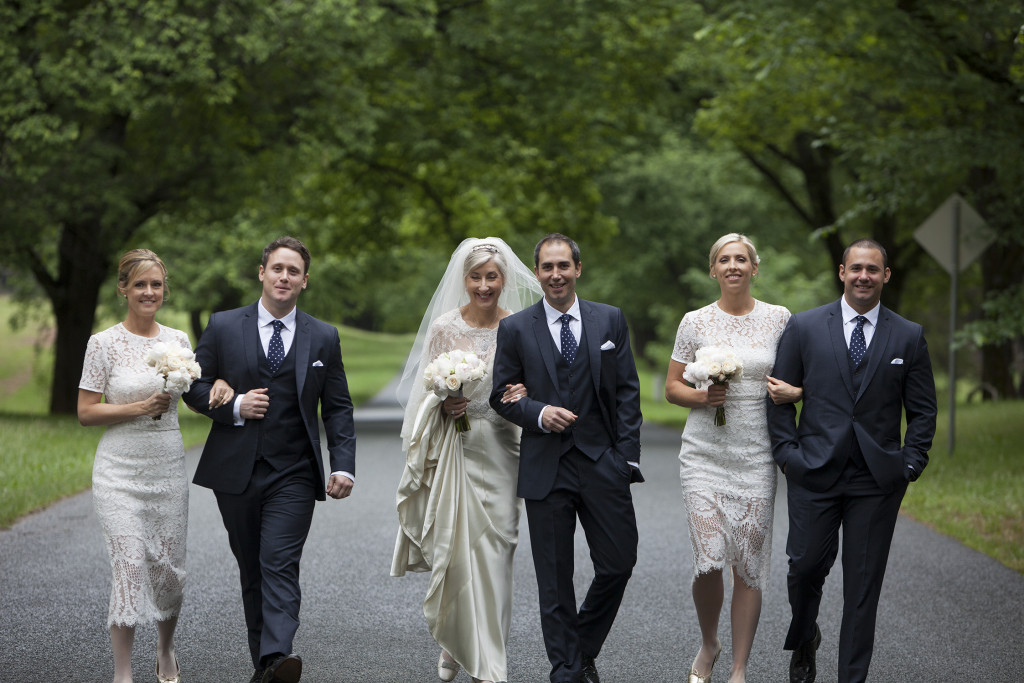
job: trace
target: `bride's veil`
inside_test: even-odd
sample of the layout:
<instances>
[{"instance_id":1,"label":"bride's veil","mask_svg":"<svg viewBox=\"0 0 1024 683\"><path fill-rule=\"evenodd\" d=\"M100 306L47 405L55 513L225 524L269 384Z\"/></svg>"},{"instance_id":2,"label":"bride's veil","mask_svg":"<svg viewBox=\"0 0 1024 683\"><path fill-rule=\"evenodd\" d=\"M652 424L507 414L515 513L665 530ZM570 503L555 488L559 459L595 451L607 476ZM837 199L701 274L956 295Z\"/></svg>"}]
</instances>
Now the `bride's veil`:
<instances>
[{"instance_id":1,"label":"bride's veil","mask_svg":"<svg viewBox=\"0 0 1024 683\"><path fill-rule=\"evenodd\" d=\"M434 321L443 314L470 302L464 281L464 263L474 248L486 245L493 247L501 254L506 265L503 289L497 305L516 313L537 301L543 293L533 271L521 262L512 249L500 238L467 238L454 251L447 268L425 311L396 392L399 401L405 410L402 432L403 447L407 447L408 434L426 390L422 377L422 368L433 359L424 358L427 336Z\"/></svg>"}]
</instances>

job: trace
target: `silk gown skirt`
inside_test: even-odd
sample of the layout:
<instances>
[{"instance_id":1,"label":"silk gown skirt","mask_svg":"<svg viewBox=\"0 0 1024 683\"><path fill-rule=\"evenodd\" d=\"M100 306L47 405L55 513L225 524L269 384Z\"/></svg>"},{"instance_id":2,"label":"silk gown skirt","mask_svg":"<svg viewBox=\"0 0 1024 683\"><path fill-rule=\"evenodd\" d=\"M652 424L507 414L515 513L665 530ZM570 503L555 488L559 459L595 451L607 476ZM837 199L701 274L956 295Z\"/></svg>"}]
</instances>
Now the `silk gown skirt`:
<instances>
[{"instance_id":1,"label":"silk gown skirt","mask_svg":"<svg viewBox=\"0 0 1024 683\"><path fill-rule=\"evenodd\" d=\"M504 421L470 417L471 431L457 433L453 421L441 416L440 399L430 394L420 407L407 456L407 463L397 496L400 526L391 573L400 577L407 571L430 571L431 578L423 608L432 637L472 676L481 680L506 681L506 646L511 626L513 557L517 543L521 503L515 494L519 460L519 428Z\"/></svg>"}]
</instances>

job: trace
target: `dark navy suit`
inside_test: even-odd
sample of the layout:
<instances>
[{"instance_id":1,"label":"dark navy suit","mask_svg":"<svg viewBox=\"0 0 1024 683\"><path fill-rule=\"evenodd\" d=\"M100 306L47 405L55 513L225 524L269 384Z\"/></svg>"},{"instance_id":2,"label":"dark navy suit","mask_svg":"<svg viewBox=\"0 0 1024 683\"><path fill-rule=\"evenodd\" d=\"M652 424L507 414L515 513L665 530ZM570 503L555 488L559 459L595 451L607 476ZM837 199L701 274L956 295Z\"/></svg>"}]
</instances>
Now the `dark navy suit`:
<instances>
[{"instance_id":1,"label":"dark navy suit","mask_svg":"<svg viewBox=\"0 0 1024 683\"><path fill-rule=\"evenodd\" d=\"M184 397L187 404L214 419L193 482L214 490L239 568L250 649L255 668L260 668L271 655L291 653L300 605L299 562L311 521L315 500L325 500L325 478L317 418L319 408L327 439L331 471L355 472L355 439L352 406L341 356L337 329L296 309L295 330L290 348L276 373L269 370L259 334L257 304L212 315L195 352L203 374ZM216 377L226 380L239 396L255 388L267 387L271 405L263 420L249 419L241 427L234 424L232 404L208 410L208 394Z\"/></svg>"},{"instance_id":2,"label":"dark navy suit","mask_svg":"<svg viewBox=\"0 0 1024 683\"><path fill-rule=\"evenodd\" d=\"M773 376L803 389L803 403L798 426L794 404L776 405L768 399L768 422L775 459L787 477L790 530L786 549L789 556L788 588L793 617L784 648L793 649L813 638L824 581L837 555L840 524L843 531L844 607L839 646L839 681L864 681L872 654L877 607L898 511L909 480L918 477L926 465L935 429L936 399L930 359L922 328L882 306L865 358L855 368L849 356L840 301L792 316L780 340ZM901 419L906 412L906 434L901 443Z\"/></svg>"},{"instance_id":3,"label":"dark navy suit","mask_svg":"<svg viewBox=\"0 0 1024 683\"><path fill-rule=\"evenodd\" d=\"M539 591L542 627L554 682L576 682L580 676L582 656L596 657L611 627L636 560L637 530L629 483L642 480L639 471L628 464L640 459L640 426L639 385L624 315L618 308L579 299L582 333L575 358L571 366L562 356L552 337L542 301L501 321L498 332L490 404L503 417L522 427L518 495L525 500ZM573 585L574 535L577 515L584 529L595 566L595 578L578 613ZM579 417L574 425L561 433L545 433L538 425L539 414L547 404L569 409ZM529 395L515 403L500 402L506 385L523 382Z\"/></svg>"}]
</instances>

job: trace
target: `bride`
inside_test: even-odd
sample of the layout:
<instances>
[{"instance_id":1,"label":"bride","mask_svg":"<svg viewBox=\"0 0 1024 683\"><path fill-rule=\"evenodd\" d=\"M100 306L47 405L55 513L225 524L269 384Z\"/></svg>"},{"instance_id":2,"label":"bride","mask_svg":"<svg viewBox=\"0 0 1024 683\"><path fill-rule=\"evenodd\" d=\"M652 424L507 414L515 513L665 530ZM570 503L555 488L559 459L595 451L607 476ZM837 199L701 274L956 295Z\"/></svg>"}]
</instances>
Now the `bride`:
<instances>
[{"instance_id":1,"label":"bride","mask_svg":"<svg viewBox=\"0 0 1024 683\"><path fill-rule=\"evenodd\" d=\"M520 506L516 493L520 428L500 418L488 405L498 321L536 301L541 293L535 277L504 241L494 238L464 240L455 251L423 319L397 392L406 409L401 435L408 460L396 495L400 526L391 571L392 576L403 576L407 571L432 572L423 608L431 635L441 648L437 674L442 681L453 681L461 666L476 681L506 681L506 649L512 612L512 561L517 542ZM439 355L456 349L474 353L487 364L488 374L483 380L464 384L464 397L441 397L426 389L423 376L425 366ZM509 386L503 400L514 401L527 393L522 385ZM454 422L465 415L470 421L470 431L458 432Z\"/></svg>"}]
</instances>

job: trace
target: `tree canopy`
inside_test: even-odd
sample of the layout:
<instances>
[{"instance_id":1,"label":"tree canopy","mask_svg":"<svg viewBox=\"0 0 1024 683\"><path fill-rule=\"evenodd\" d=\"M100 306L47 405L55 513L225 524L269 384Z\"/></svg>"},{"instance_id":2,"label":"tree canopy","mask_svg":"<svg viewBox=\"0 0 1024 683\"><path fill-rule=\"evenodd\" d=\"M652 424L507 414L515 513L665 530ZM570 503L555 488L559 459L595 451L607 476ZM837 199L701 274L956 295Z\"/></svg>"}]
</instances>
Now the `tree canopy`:
<instances>
[{"instance_id":1,"label":"tree canopy","mask_svg":"<svg viewBox=\"0 0 1024 683\"><path fill-rule=\"evenodd\" d=\"M585 246L588 294L623 306L642 348L670 344L679 315L715 295L706 282L706 249L722 232L749 232L763 253L761 295L799 309L835 296L834 264L850 237L870 234L886 244L900 279L885 290L888 304L921 300L914 273L932 272L911 232L951 191L960 191L997 230L1000 246L985 253L980 285L993 296L986 323L1005 330L1015 323L1001 311L1021 285L1022 258L1020 133L1024 131L1023 9L1016 3L924 0L747 0L703 2L600 0L554 4L537 0L311 0L305 3L40 0L0 5L0 226L6 247L0 261L9 271L29 274L20 293L48 298L58 325L51 411L73 412L80 365L102 289L120 252L135 246L153 247L171 265L172 304L190 311L197 333L206 313L253 299L260 248L279 234L298 234L313 250L313 279L302 304L316 313L372 329L401 330L417 319L453 245L469 234L503 236L527 259L537 238L550 231L568 232ZM985 330L987 380L1011 359L1020 335L1000 336Z\"/></svg>"}]
</instances>

